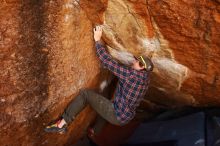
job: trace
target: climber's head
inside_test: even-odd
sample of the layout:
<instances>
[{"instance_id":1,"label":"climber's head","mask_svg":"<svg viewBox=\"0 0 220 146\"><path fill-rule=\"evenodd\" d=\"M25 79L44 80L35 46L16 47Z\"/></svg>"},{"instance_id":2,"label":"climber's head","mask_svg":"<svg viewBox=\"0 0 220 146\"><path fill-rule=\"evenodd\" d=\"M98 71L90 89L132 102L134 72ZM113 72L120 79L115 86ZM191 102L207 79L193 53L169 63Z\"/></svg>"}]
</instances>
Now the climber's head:
<instances>
[{"instance_id":1,"label":"climber's head","mask_svg":"<svg viewBox=\"0 0 220 146\"><path fill-rule=\"evenodd\" d=\"M153 63L152 62L148 57L144 56L140 56L138 57L134 57L135 59L132 65L132 68L136 70L141 70L152 71L153 69Z\"/></svg>"}]
</instances>

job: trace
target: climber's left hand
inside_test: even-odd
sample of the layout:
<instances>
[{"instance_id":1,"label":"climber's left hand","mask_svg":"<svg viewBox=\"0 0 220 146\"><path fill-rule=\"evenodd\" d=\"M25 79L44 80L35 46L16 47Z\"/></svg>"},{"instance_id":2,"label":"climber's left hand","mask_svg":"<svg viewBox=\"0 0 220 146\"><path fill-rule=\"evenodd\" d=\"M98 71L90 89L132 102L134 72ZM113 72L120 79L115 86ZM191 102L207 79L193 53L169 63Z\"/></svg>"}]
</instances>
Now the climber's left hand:
<instances>
[{"instance_id":1,"label":"climber's left hand","mask_svg":"<svg viewBox=\"0 0 220 146\"><path fill-rule=\"evenodd\" d=\"M94 40L96 41L100 41L101 40L102 32L102 27L101 26L97 26L93 29L94 35Z\"/></svg>"}]
</instances>

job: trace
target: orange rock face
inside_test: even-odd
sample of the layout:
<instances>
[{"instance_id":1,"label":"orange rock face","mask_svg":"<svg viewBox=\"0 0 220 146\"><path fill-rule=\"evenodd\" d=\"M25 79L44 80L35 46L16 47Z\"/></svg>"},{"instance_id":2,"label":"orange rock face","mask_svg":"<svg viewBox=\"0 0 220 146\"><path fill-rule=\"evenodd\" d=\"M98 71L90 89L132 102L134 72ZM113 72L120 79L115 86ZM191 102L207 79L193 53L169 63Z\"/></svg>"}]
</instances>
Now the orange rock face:
<instances>
[{"instance_id":1,"label":"orange rock face","mask_svg":"<svg viewBox=\"0 0 220 146\"><path fill-rule=\"evenodd\" d=\"M148 2L149 9L153 18L165 40L168 40L169 47L172 52L174 60L188 69L183 80L179 80L179 86L178 91L187 95L193 99L193 105L207 106L210 105L219 105L220 99L218 94L220 90L219 71L219 62L220 32L219 34L220 27L218 19L215 17L220 15L219 6L219 2L215 1L196 1L194 2L181 0L176 2L163 1L159 2L151 1Z\"/></svg>"},{"instance_id":2,"label":"orange rock face","mask_svg":"<svg viewBox=\"0 0 220 146\"><path fill-rule=\"evenodd\" d=\"M2 146L8 145L13 146L33 146L70 145L83 135L88 125L94 118L95 114L89 107L84 110L70 127L67 135L49 135L43 132L45 125L60 115L68 104L78 93L80 89L85 88L98 89L103 81L109 78L109 73L102 70L95 54L92 29L96 24L102 24L104 30L103 39L106 43L112 56L123 63L128 64L132 61L134 55L144 54L150 56L155 65L150 89L146 99L152 102L172 107L188 105L197 106L220 106L220 100L220 30L220 1L211 0L195 1L177 0L171 1L167 0L157 1L151 0L147 1L143 0L60 0L49 1L37 0L28 1L14 0L3 0L0 6L0 108L0 142Z\"/></svg>"}]
</instances>

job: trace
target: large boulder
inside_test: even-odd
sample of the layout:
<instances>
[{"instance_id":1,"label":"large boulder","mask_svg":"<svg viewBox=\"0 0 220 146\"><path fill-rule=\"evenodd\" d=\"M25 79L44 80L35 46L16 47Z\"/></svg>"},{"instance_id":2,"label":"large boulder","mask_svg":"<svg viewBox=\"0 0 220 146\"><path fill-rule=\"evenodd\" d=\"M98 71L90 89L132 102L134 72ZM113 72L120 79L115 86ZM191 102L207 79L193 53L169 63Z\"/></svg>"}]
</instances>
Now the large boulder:
<instances>
[{"instance_id":1,"label":"large boulder","mask_svg":"<svg viewBox=\"0 0 220 146\"><path fill-rule=\"evenodd\" d=\"M150 0L80 0L31 0L27 1L17 0L2 0L0 7L0 87L0 142L2 146L13 145L33 146L69 145L81 137L85 132L87 127L96 115L89 107L84 110L70 127L66 135L47 134L42 131L45 125L60 115L68 104L78 93L80 89L86 88L99 89L103 82L110 78L109 72L103 71L97 58L95 52L92 29L96 25L101 24L104 30L103 38L112 56L123 63L128 64L133 60L133 55L137 56L141 54L149 56L154 63L155 68L152 74L151 85L145 99L150 103L161 105L172 108L188 105L193 106L220 106L220 78L220 2L216 0L190 1L182 0L162 0L158 1Z\"/></svg>"}]
</instances>

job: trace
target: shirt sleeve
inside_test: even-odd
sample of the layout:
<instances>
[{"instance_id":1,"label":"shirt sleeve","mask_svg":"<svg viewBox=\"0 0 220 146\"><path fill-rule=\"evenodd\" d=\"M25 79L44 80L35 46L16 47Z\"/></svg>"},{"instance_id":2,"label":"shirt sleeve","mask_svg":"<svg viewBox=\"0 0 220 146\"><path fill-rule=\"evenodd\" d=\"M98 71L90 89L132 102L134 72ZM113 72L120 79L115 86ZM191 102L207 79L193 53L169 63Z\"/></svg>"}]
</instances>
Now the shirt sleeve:
<instances>
[{"instance_id":1,"label":"shirt sleeve","mask_svg":"<svg viewBox=\"0 0 220 146\"><path fill-rule=\"evenodd\" d=\"M124 80L128 77L129 77L130 73L130 69L129 71L128 67L124 66L120 64L111 57L109 53L107 53L106 49L104 47L100 42L96 42L96 51L97 55L104 67L111 71L112 73L121 79L125 79Z\"/></svg>"}]
</instances>

